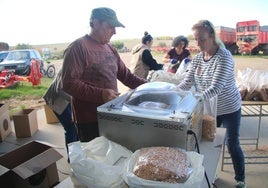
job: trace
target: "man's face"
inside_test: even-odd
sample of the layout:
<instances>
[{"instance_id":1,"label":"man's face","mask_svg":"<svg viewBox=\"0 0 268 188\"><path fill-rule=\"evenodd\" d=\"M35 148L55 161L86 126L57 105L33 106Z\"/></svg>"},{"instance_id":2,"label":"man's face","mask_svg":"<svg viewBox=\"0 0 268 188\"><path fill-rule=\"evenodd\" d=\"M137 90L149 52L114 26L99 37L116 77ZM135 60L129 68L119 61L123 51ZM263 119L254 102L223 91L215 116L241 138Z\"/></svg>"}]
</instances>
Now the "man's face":
<instances>
[{"instance_id":1,"label":"man's face","mask_svg":"<svg viewBox=\"0 0 268 188\"><path fill-rule=\"evenodd\" d=\"M110 42L111 37L115 34L116 34L116 32L115 27L110 25L110 24L105 21L101 22L99 21L98 20L94 26L95 32L98 36L99 42L103 44L106 44Z\"/></svg>"}]
</instances>

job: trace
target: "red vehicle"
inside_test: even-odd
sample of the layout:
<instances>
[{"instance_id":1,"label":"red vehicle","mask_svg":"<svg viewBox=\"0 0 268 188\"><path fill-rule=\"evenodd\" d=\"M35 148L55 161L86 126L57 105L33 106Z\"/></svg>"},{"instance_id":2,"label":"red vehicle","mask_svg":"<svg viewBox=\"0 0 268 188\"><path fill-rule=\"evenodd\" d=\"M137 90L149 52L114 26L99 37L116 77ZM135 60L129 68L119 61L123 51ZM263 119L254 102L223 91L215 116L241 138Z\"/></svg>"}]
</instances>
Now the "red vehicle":
<instances>
[{"instance_id":1,"label":"red vehicle","mask_svg":"<svg viewBox=\"0 0 268 188\"><path fill-rule=\"evenodd\" d=\"M38 61L34 59L32 59L31 62L30 67L31 65L30 74L27 76L22 76L16 75L14 70L9 70L7 69L0 71L0 90L5 88L9 88L16 85L19 81L22 81L31 82L33 86L41 84L41 78L42 76L40 72L40 65Z\"/></svg>"},{"instance_id":2,"label":"red vehicle","mask_svg":"<svg viewBox=\"0 0 268 188\"><path fill-rule=\"evenodd\" d=\"M236 25L236 42L240 53L253 54L253 55L258 54L262 50L263 54L268 55L268 25L264 26L260 26L260 25L259 21L255 20L251 20L253 21L246 21L238 22Z\"/></svg>"},{"instance_id":3,"label":"red vehicle","mask_svg":"<svg viewBox=\"0 0 268 188\"><path fill-rule=\"evenodd\" d=\"M227 49L233 54L238 54L238 47L236 43L236 33L235 28L226 27L222 26L216 26L215 28L216 34L221 40L224 44Z\"/></svg>"}]
</instances>

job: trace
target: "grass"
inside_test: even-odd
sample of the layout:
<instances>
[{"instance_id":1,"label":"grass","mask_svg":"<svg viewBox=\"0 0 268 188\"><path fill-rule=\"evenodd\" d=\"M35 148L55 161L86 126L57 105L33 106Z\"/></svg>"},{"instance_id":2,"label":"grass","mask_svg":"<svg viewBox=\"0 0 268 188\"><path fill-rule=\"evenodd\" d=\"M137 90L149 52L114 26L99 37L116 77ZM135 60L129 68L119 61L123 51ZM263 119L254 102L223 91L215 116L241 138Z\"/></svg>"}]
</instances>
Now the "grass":
<instances>
[{"instance_id":1,"label":"grass","mask_svg":"<svg viewBox=\"0 0 268 188\"><path fill-rule=\"evenodd\" d=\"M53 80L54 79L48 78L42 78L41 83L41 85L33 86L32 87L32 83L28 82L20 82L15 86L11 88L9 88L1 89L0 96L0 101L3 100L13 98L23 99L27 97L27 96L31 96L31 98L38 98L42 97Z\"/></svg>"}]
</instances>

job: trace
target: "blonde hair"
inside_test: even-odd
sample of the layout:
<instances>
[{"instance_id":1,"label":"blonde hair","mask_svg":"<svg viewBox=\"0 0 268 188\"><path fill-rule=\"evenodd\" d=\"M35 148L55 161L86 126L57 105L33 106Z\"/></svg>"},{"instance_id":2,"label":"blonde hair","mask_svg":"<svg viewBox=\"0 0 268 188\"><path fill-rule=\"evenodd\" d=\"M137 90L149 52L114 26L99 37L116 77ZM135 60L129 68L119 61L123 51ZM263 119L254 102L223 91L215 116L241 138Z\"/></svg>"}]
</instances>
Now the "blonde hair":
<instances>
[{"instance_id":1,"label":"blonde hair","mask_svg":"<svg viewBox=\"0 0 268 188\"><path fill-rule=\"evenodd\" d=\"M223 48L225 48L225 45L224 44L216 34L214 26L209 20L201 20L199 21L195 24L192 26L192 30L199 30L204 29L208 32L210 36L214 37L215 44L220 47Z\"/></svg>"}]
</instances>

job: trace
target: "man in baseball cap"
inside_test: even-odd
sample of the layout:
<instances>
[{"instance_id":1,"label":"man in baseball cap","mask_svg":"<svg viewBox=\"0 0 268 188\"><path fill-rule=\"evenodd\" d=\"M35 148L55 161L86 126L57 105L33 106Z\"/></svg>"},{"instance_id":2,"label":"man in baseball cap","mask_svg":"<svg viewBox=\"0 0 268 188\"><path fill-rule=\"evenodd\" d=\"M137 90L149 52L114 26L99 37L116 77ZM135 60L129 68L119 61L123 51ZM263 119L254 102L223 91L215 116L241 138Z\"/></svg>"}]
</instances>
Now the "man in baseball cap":
<instances>
[{"instance_id":1,"label":"man in baseball cap","mask_svg":"<svg viewBox=\"0 0 268 188\"><path fill-rule=\"evenodd\" d=\"M134 89L140 85L146 83L147 81L131 73L122 60L118 52L110 43L111 37L116 34L116 27L124 27L124 25L118 21L115 11L109 8L103 7L92 9L90 20L90 33L75 40L65 49L62 70L62 81L63 91L69 94L72 98L71 102L72 106L72 116L76 126L78 133L79 140L82 142L88 142L93 139L100 136L98 126L97 107L119 96L120 94L117 81L118 79L126 86L132 89Z\"/></svg>"},{"instance_id":2,"label":"man in baseball cap","mask_svg":"<svg viewBox=\"0 0 268 188\"><path fill-rule=\"evenodd\" d=\"M90 21L91 22L95 19L97 19L101 21L105 21L111 25L111 26L116 27L123 27L123 28L125 27L122 23L118 21L115 11L109 8L105 7L99 7L101 8L97 8L93 9L91 14Z\"/></svg>"}]
</instances>

